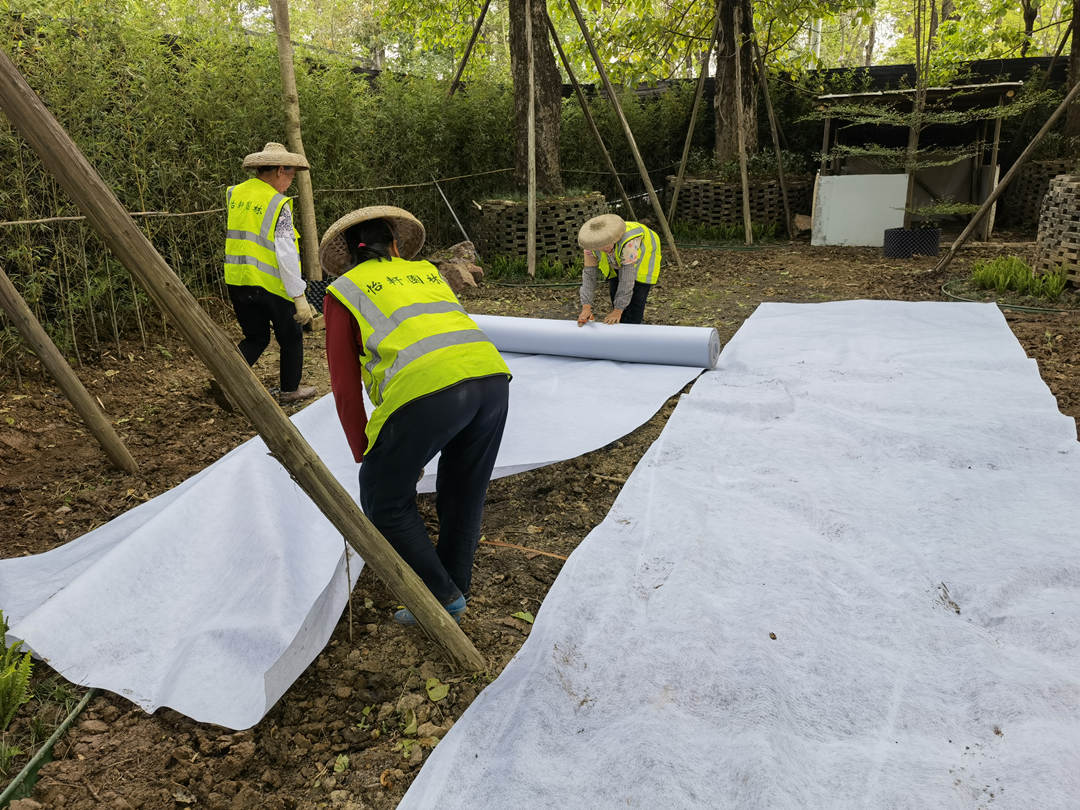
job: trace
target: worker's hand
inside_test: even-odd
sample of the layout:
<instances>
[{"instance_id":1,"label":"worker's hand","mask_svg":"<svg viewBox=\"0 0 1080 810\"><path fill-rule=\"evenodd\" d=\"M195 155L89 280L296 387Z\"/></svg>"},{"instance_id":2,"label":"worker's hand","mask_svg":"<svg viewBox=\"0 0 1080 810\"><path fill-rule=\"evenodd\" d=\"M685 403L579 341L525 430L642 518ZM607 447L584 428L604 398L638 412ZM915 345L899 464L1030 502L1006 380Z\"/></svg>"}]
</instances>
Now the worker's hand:
<instances>
[{"instance_id":1,"label":"worker's hand","mask_svg":"<svg viewBox=\"0 0 1080 810\"><path fill-rule=\"evenodd\" d=\"M604 319L604 324L614 324L619 323L623 312L623 309L613 309Z\"/></svg>"},{"instance_id":2,"label":"worker's hand","mask_svg":"<svg viewBox=\"0 0 1080 810\"><path fill-rule=\"evenodd\" d=\"M584 304L577 320L578 327L584 326L586 322L594 320L594 317L592 313L592 308L590 304Z\"/></svg>"},{"instance_id":3,"label":"worker's hand","mask_svg":"<svg viewBox=\"0 0 1080 810\"><path fill-rule=\"evenodd\" d=\"M296 311L293 317L296 322L302 325L308 324L313 320L314 314L305 296L301 295L293 299L295 305Z\"/></svg>"}]
</instances>

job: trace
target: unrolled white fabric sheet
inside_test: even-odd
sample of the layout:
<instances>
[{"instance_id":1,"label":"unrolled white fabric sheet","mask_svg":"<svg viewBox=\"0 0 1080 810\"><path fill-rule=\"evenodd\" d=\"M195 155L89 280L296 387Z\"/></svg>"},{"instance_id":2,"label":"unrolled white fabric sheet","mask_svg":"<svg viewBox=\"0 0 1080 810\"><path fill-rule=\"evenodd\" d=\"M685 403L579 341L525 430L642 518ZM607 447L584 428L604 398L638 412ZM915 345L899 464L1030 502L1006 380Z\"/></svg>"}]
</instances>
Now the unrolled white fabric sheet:
<instances>
[{"instance_id":1,"label":"unrolled white fabric sheet","mask_svg":"<svg viewBox=\"0 0 1080 810\"><path fill-rule=\"evenodd\" d=\"M575 551L552 587L523 648L436 747L401 804L402 808L528 807L533 808L1074 808L1080 804L1080 465L1074 421L1059 414L1055 401L994 305L860 301L809 305L763 304L726 347L716 370L700 377L625 485L607 518Z\"/></svg>"},{"instance_id":2,"label":"unrolled white fabric sheet","mask_svg":"<svg viewBox=\"0 0 1080 810\"><path fill-rule=\"evenodd\" d=\"M23 640L69 681L121 693L148 711L167 705L197 720L241 730L257 723L325 645L348 599L344 541L256 436L182 484L68 544L41 555L0 561L0 605L11 626L10 637ZM567 459L614 441L649 419L667 399L693 379L701 369L545 356L505 355L513 374L509 418L495 472L496 477ZM357 497L357 466L353 461L329 394L297 414L293 421L340 482ZM418 489L434 489L435 460ZM350 551L352 578L358 577L364 562Z\"/></svg>"}]
</instances>

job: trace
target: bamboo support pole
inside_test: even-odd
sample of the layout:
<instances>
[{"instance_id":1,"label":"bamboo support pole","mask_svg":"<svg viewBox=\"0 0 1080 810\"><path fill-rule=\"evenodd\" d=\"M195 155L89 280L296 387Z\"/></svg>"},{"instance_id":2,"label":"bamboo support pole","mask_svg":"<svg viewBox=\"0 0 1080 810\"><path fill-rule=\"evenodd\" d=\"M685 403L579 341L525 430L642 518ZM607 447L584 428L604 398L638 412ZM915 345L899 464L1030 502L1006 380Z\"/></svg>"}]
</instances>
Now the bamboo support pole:
<instances>
[{"instance_id":1,"label":"bamboo support pole","mask_svg":"<svg viewBox=\"0 0 1080 810\"><path fill-rule=\"evenodd\" d=\"M248 416L270 450L335 527L396 596L413 612L422 627L445 649L455 664L475 672L485 669L484 659L415 573L375 529L253 374L222 329L200 308L194 298L127 213L120 202L26 82L5 52L0 50L0 108L112 250L142 284L210 370L232 400Z\"/></svg>"},{"instance_id":2,"label":"bamboo support pole","mask_svg":"<svg viewBox=\"0 0 1080 810\"><path fill-rule=\"evenodd\" d=\"M784 173L782 152L777 121L770 94L764 60L758 44L755 32L751 38L751 42L759 75L763 96L770 125L771 134L777 159L778 182L780 186L786 229L789 239L794 239L793 221L790 206L787 186Z\"/></svg>"},{"instance_id":3,"label":"bamboo support pole","mask_svg":"<svg viewBox=\"0 0 1080 810\"><path fill-rule=\"evenodd\" d=\"M664 237L680 270L684 268L677 246L639 150L628 122L623 112L617 96L593 42L576 0L567 0L582 33L605 89L623 129L640 174L649 196L652 208Z\"/></svg>"},{"instance_id":4,"label":"bamboo support pole","mask_svg":"<svg viewBox=\"0 0 1080 810\"><path fill-rule=\"evenodd\" d=\"M735 52L734 67L737 98L736 103L737 141L742 191L742 201L744 228L744 241L746 245L752 244L753 240L746 151L745 114L743 99L743 92L741 62L741 53L744 47L742 39L741 25L742 9L737 3L734 8L734 32Z\"/></svg>"},{"instance_id":5,"label":"bamboo support pole","mask_svg":"<svg viewBox=\"0 0 1080 810\"><path fill-rule=\"evenodd\" d=\"M474 26L473 32L465 50L462 59L449 88L447 96L449 98L453 96L459 84L473 47L481 30L484 19L490 5L491 0L485 0L484 4Z\"/></svg>"},{"instance_id":6,"label":"bamboo support pole","mask_svg":"<svg viewBox=\"0 0 1080 810\"><path fill-rule=\"evenodd\" d=\"M574 74L561 43L559 36L547 12L545 3L544 14L548 30L562 64L575 91L585 120L602 154L608 169L613 177L622 201L625 206L631 220L637 219L633 207L625 190L618 172L604 143L601 135L589 108L586 98Z\"/></svg>"},{"instance_id":7,"label":"bamboo support pole","mask_svg":"<svg viewBox=\"0 0 1080 810\"><path fill-rule=\"evenodd\" d=\"M996 185L997 164L998 164L1002 122L1002 116L1000 115L995 119L993 138L989 168L990 172L989 182ZM986 216L980 229L982 241L989 241L992 235L993 223L991 217ZM999 108L1003 108L1005 103L1004 98L999 98Z\"/></svg>"},{"instance_id":8,"label":"bamboo support pole","mask_svg":"<svg viewBox=\"0 0 1080 810\"><path fill-rule=\"evenodd\" d=\"M823 130L823 137L821 155L821 165L819 170L819 174L824 176L828 170L830 134L832 117L827 115L825 116Z\"/></svg>"},{"instance_id":9,"label":"bamboo support pole","mask_svg":"<svg viewBox=\"0 0 1080 810\"><path fill-rule=\"evenodd\" d=\"M965 243L982 219L1008 186L1020 169L1053 126L1065 112L1070 104L1080 96L1080 82L1077 82L1068 93L1061 103L1049 117L1008 171L975 213L965 228L932 270L926 271L928 275L940 273L950 264L959 248Z\"/></svg>"},{"instance_id":10,"label":"bamboo support pole","mask_svg":"<svg viewBox=\"0 0 1080 810\"><path fill-rule=\"evenodd\" d=\"M700 73L692 106L687 132L669 207L667 216L669 227L673 225L678 198L684 178L686 166L694 131L708 73L713 46L717 41L720 29L720 19L718 14L714 21L711 36L702 60Z\"/></svg>"},{"instance_id":11,"label":"bamboo support pole","mask_svg":"<svg viewBox=\"0 0 1080 810\"><path fill-rule=\"evenodd\" d=\"M129 473L136 473L138 469L136 462L114 429L102 409L92 395L88 392L18 292L4 270L0 266L0 305L28 344L54 378L64 394L74 407L113 464Z\"/></svg>"},{"instance_id":12,"label":"bamboo support pole","mask_svg":"<svg viewBox=\"0 0 1080 810\"><path fill-rule=\"evenodd\" d=\"M535 277L536 269L536 206L537 202L536 151L536 123L535 70L532 11L532 0L525 0L525 32L528 74L527 137L527 168L528 190L527 227L527 272L530 277Z\"/></svg>"},{"instance_id":13,"label":"bamboo support pole","mask_svg":"<svg viewBox=\"0 0 1080 810\"><path fill-rule=\"evenodd\" d=\"M301 122L293 59L293 51L290 35L288 0L270 0L277 38L277 48L281 77L287 142L290 150L305 156L301 132ZM322 270L318 256L319 238L313 198L311 171L296 171L296 178L299 204L302 266L305 277L314 280L322 280Z\"/></svg>"}]
</instances>

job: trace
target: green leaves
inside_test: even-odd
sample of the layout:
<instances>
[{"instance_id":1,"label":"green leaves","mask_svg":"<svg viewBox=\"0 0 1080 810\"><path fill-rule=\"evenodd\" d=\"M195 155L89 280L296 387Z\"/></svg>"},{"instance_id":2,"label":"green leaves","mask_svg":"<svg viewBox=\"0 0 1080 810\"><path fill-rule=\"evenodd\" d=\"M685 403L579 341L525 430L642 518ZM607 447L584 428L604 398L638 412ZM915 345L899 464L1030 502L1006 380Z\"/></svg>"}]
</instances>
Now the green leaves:
<instances>
[{"instance_id":1,"label":"green leaves","mask_svg":"<svg viewBox=\"0 0 1080 810\"><path fill-rule=\"evenodd\" d=\"M516 618L531 624L534 622L535 617L531 612L525 611L519 611L510 615L514 618Z\"/></svg>"},{"instance_id":2,"label":"green leaves","mask_svg":"<svg viewBox=\"0 0 1080 810\"><path fill-rule=\"evenodd\" d=\"M32 668L31 653L21 653L21 641L9 646L6 642L6 636L9 626L0 610L0 731L5 730L14 717L18 709L30 699L29 684Z\"/></svg>"}]
</instances>

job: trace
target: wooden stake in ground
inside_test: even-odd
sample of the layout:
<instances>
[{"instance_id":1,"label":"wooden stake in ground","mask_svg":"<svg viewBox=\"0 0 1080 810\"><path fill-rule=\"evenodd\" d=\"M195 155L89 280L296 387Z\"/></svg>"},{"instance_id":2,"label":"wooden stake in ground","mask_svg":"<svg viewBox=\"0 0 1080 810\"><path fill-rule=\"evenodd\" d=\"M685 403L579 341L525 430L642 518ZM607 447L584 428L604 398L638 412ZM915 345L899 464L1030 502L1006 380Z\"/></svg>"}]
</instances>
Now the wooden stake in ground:
<instances>
[{"instance_id":1,"label":"wooden stake in ground","mask_svg":"<svg viewBox=\"0 0 1080 810\"><path fill-rule=\"evenodd\" d=\"M667 216L669 227L673 225L678 196L683 182L687 161L706 80L708 75L712 49L718 38L720 30L720 18L717 14L712 29L712 34L703 56L686 136Z\"/></svg>"},{"instance_id":2,"label":"wooden stake in ground","mask_svg":"<svg viewBox=\"0 0 1080 810\"><path fill-rule=\"evenodd\" d=\"M772 103L764 61L755 34L751 40L769 121L771 134L777 159L778 180L780 187L785 220L785 226L789 239L794 239L794 230L783 166L783 159L776 116Z\"/></svg>"},{"instance_id":3,"label":"wooden stake in ground","mask_svg":"<svg viewBox=\"0 0 1080 810\"><path fill-rule=\"evenodd\" d=\"M287 141L290 150L298 154L305 155L301 134L300 114L293 62L293 52L290 34L288 0L271 0L271 4L277 38L277 47L281 77ZM295 178L298 190L302 260L302 268L306 277L313 280L322 280L322 271L318 256L319 239L313 200L313 190L310 171L298 171Z\"/></svg>"},{"instance_id":4,"label":"wooden stake in ground","mask_svg":"<svg viewBox=\"0 0 1080 810\"><path fill-rule=\"evenodd\" d=\"M1080 94L1080 82L1077 82L1024 150L973 216L965 228L952 244L947 252L933 269L925 273L934 274L942 272L951 262L959 248L965 243L982 219L1005 190L1019 170L1049 131L1070 105Z\"/></svg>"},{"instance_id":5,"label":"wooden stake in ground","mask_svg":"<svg viewBox=\"0 0 1080 810\"><path fill-rule=\"evenodd\" d=\"M527 46L528 79L527 134L527 167L528 189L527 226L527 272L530 277L535 277L536 267L536 199L537 181L536 174L535 71L532 22L532 0L525 0L525 35Z\"/></svg>"},{"instance_id":6,"label":"wooden stake in ground","mask_svg":"<svg viewBox=\"0 0 1080 810\"><path fill-rule=\"evenodd\" d=\"M741 30L742 9L737 3L734 9L734 39L736 52L734 61L735 83L739 97L736 101L737 138L742 194L744 229L744 241L746 245L752 244L753 239L749 192L749 187L745 141L745 114L742 95L743 89L741 73L741 62L740 53L743 46Z\"/></svg>"},{"instance_id":7,"label":"wooden stake in ground","mask_svg":"<svg viewBox=\"0 0 1080 810\"><path fill-rule=\"evenodd\" d=\"M651 202L653 211L670 250L680 271L684 268L677 246L639 150L627 120L602 62L596 50L584 19L575 0L567 0L582 33L606 92L621 124Z\"/></svg>"},{"instance_id":8,"label":"wooden stake in ground","mask_svg":"<svg viewBox=\"0 0 1080 810\"><path fill-rule=\"evenodd\" d=\"M0 268L0 305L28 344L52 375L67 398L72 404L114 465L130 473L136 473L138 469L135 461L115 431L98 403L83 385L18 292L2 268Z\"/></svg>"},{"instance_id":9,"label":"wooden stake in ground","mask_svg":"<svg viewBox=\"0 0 1080 810\"><path fill-rule=\"evenodd\" d=\"M544 13L547 26L558 55L577 96L585 120L602 154L608 169L612 175L623 203L629 215L629 219L636 220L634 210L596 124L593 118L584 94L574 74L564 51L558 34L547 12L545 3Z\"/></svg>"},{"instance_id":10,"label":"wooden stake in ground","mask_svg":"<svg viewBox=\"0 0 1080 810\"><path fill-rule=\"evenodd\" d=\"M486 0L474 26L473 32L465 50L460 64L454 76L449 89L447 97L452 97L460 83L460 79L466 66L473 47L480 31L487 11L490 5L491 0Z\"/></svg>"},{"instance_id":11,"label":"wooden stake in ground","mask_svg":"<svg viewBox=\"0 0 1080 810\"><path fill-rule=\"evenodd\" d=\"M263 387L221 328L203 311L181 281L141 231L113 193L26 82L5 52L0 51L0 109L38 155L41 161L78 206L115 255L143 285L160 308L167 313L198 356L207 365L233 402L247 415L270 450L323 513L402 603L413 612L422 627L446 650L454 663L473 672L486 669L480 654L415 573L377 531Z\"/></svg>"}]
</instances>

